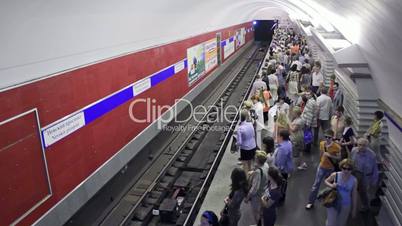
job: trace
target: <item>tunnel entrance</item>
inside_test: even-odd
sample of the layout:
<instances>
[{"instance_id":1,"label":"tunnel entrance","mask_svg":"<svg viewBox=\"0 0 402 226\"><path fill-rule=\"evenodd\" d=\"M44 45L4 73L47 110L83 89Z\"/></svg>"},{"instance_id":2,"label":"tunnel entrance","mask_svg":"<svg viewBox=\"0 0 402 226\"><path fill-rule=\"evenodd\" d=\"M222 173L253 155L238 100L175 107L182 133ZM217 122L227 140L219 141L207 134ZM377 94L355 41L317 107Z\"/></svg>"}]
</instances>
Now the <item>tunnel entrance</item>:
<instances>
[{"instance_id":1,"label":"tunnel entrance","mask_svg":"<svg viewBox=\"0 0 402 226\"><path fill-rule=\"evenodd\" d=\"M266 42L270 43L271 42L274 30L277 26L278 25L278 21L276 20L255 20L254 22L253 20L253 25L255 34L254 37L255 37L255 41L259 41Z\"/></svg>"}]
</instances>

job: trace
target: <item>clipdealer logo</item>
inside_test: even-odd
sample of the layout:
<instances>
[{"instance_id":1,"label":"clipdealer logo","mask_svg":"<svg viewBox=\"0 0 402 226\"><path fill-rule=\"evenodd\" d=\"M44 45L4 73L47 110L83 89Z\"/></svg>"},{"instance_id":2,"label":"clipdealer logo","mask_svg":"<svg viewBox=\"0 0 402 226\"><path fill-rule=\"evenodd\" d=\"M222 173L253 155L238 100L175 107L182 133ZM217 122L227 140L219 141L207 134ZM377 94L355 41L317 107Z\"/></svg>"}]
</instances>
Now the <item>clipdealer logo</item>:
<instances>
[{"instance_id":1,"label":"clipdealer logo","mask_svg":"<svg viewBox=\"0 0 402 226\"><path fill-rule=\"evenodd\" d=\"M151 123L158 119L157 128L161 130L174 131L196 130L199 127L192 125L180 125L193 119L197 124L201 122L215 123L218 122L231 122L231 118L237 114L238 108L234 105L230 105L223 107L222 101L215 105L208 106L200 105L195 106L189 101L185 99L176 99L174 106L168 105L162 105L158 104L157 100L153 98L141 98L133 100L130 104L128 111L131 120L136 123ZM178 117L178 106L184 106L189 108ZM211 130L224 130L229 128L219 128L215 126L207 128ZM173 121L178 125L172 126L168 126L168 123ZM210 111L211 111L207 117L203 117ZM139 109L145 109L143 110L137 110Z\"/></svg>"}]
</instances>

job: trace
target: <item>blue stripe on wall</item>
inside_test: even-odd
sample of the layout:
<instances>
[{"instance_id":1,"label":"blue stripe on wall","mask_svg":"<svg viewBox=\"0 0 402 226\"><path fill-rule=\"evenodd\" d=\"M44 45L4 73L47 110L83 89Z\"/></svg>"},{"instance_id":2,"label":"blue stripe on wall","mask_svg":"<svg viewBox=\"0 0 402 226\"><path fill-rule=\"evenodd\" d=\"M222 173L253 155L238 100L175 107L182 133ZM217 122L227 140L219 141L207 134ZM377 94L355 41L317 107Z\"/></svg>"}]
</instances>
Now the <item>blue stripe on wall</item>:
<instances>
[{"instance_id":1,"label":"blue stripe on wall","mask_svg":"<svg viewBox=\"0 0 402 226\"><path fill-rule=\"evenodd\" d=\"M85 119L85 123L87 124L91 122L112 110L127 101L134 97L133 93L133 89L132 86L129 87L101 101L91 106L84 110Z\"/></svg>"},{"instance_id":2,"label":"blue stripe on wall","mask_svg":"<svg viewBox=\"0 0 402 226\"><path fill-rule=\"evenodd\" d=\"M234 41L234 37L230 37L232 38L229 38L229 42L233 42Z\"/></svg>"},{"instance_id":3,"label":"blue stripe on wall","mask_svg":"<svg viewBox=\"0 0 402 226\"><path fill-rule=\"evenodd\" d=\"M174 66L170 66L172 67L166 68L166 69L155 74L151 77L151 87L156 85L161 82L174 75L175 74L174 70Z\"/></svg>"},{"instance_id":4,"label":"blue stripe on wall","mask_svg":"<svg viewBox=\"0 0 402 226\"><path fill-rule=\"evenodd\" d=\"M226 41L222 41L221 44L222 48L223 47L226 45Z\"/></svg>"}]
</instances>

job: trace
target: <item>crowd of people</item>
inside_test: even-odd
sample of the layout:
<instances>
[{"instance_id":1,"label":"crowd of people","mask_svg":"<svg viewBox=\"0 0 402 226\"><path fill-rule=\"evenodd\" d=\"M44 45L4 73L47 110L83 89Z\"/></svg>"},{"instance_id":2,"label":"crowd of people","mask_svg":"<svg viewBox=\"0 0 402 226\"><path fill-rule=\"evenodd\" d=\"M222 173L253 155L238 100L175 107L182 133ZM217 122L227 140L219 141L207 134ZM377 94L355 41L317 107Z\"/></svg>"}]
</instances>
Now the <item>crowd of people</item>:
<instances>
[{"instance_id":1,"label":"crowd of people","mask_svg":"<svg viewBox=\"0 0 402 226\"><path fill-rule=\"evenodd\" d=\"M355 217L358 210L358 200L360 200L360 211L367 211L370 206L370 191L378 185L377 155L379 154L383 112L376 111L372 125L364 136L358 137L354 131L352 118L346 115L343 105L343 95L338 83L333 81L330 87L325 87L320 62L314 60L304 37L289 29L277 28L264 64L251 89L250 100L246 101L240 113L240 123L236 131L237 145L240 151L240 167L233 169L231 176L231 191L224 201L227 209L227 225L236 226L241 216L240 207L242 202L250 203L256 225L274 226L276 218L276 209L284 204L289 176L296 170L302 171L308 168L306 156L315 146L320 152L320 159L305 209L310 210L314 207L322 182L338 191L339 196L336 206L328 208L326 226L345 226L349 217ZM213 218L217 220L204 225L219 225L218 218ZM274 125L272 129L267 131L267 124ZM202 222L207 222L211 217L205 217Z\"/></svg>"}]
</instances>

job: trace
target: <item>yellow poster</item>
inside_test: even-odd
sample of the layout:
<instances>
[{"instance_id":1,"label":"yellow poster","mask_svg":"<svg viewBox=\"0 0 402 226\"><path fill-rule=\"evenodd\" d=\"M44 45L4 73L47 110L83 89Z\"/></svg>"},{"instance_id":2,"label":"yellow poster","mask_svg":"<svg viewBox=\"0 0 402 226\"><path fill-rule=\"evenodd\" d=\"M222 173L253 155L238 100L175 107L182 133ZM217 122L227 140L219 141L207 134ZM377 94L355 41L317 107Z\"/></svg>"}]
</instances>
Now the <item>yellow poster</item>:
<instances>
[{"instance_id":1,"label":"yellow poster","mask_svg":"<svg viewBox=\"0 0 402 226\"><path fill-rule=\"evenodd\" d=\"M204 43L205 59L205 67L206 71L208 71L212 69L218 64L217 53L217 43L215 37L214 39L208 40L208 41Z\"/></svg>"}]
</instances>

